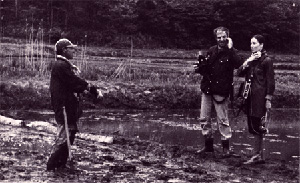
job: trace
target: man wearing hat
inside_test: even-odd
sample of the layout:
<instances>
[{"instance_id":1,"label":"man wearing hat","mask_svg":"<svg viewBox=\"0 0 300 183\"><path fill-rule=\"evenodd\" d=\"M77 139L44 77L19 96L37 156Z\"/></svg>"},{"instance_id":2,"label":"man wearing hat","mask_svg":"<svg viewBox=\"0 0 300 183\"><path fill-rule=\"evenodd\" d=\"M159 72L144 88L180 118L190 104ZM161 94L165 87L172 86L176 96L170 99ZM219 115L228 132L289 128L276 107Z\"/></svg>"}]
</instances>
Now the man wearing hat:
<instances>
[{"instance_id":1,"label":"man wearing hat","mask_svg":"<svg viewBox=\"0 0 300 183\"><path fill-rule=\"evenodd\" d=\"M52 66L50 85L51 102L55 115L55 119L57 123L58 135L56 139L49 159L47 165L47 170L54 170L57 168L66 166L70 151L69 147L73 144L75 137L76 132L78 132L77 122L80 117L82 113L82 109L80 107L81 100L80 99L80 94L86 90L97 97L101 96L101 93L93 86L83 79L79 77L80 70L68 60L73 59L74 54L76 45L72 44L68 39L60 39L55 46L57 56L56 60Z\"/></svg>"}]
</instances>

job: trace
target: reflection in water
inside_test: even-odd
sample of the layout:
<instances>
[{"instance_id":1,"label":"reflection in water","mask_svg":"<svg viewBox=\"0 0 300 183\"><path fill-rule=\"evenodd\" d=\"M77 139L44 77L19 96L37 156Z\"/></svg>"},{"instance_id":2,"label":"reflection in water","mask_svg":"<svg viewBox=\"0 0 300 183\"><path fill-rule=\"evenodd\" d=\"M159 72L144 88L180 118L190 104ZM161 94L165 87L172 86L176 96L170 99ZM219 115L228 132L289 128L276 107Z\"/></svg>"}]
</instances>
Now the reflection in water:
<instances>
[{"instance_id":1,"label":"reflection in water","mask_svg":"<svg viewBox=\"0 0 300 183\"><path fill-rule=\"evenodd\" d=\"M197 110L154 111L140 111L118 110L106 110L108 111L86 112L81 121L81 127L82 131L97 134L107 134L118 133L125 136L139 138L145 140L149 140L167 144L191 146L202 146L203 142L203 137L200 132L201 128L199 124L199 111ZM280 112L273 110L271 114L271 121L269 127L270 133L265 135L265 152L267 158L278 159L291 160L294 158L299 158L299 123L298 125L299 114L299 110L281 110ZM252 152L252 136L248 134L246 119L244 115L241 115L236 118L231 117L231 124L233 131L233 136L230 144L235 152L245 151ZM215 136L216 142L220 144L220 136L216 130ZM217 125L213 124L214 129L217 129Z\"/></svg>"},{"instance_id":2,"label":"reflection in water","mask_svg":"<svg viewBox=\"0 0 300 183\"><path fill-rule=\"evenodd\" d=\"M199 124L199 110L147 111L121 110L112 110L89 111L84 113L84 115L80 120L79 128L81 132L90 133L98 135L107 135L118 134L129 137L139 138L143 140L149 140L167 144L190 146L199 147L203 145L204 140L201 134L201 128ZM277 110L273 109L271 113L271 121L269 127L269 134L265 134L265 150L266 158L288 160L299 159L299 110ZM233 132L231 143L232 149L238 153L242 151L249 154L252 150L253 137L248 132L246 118L242 113L239 117L234 118L231 113L230 120ZM42 121L47 121L54 122L54 116L53 112L46 112L28 111L30 115L28 120L37 120L35 117ZM220 136L217 131L214 135L216 143L220 146ZM12 132L7 135L3 135L3 138L14 138ZM212 128L217 129L217 125L215 123ZM50 140L46 138L43 140Z\"/></svg>"}]
</instances>

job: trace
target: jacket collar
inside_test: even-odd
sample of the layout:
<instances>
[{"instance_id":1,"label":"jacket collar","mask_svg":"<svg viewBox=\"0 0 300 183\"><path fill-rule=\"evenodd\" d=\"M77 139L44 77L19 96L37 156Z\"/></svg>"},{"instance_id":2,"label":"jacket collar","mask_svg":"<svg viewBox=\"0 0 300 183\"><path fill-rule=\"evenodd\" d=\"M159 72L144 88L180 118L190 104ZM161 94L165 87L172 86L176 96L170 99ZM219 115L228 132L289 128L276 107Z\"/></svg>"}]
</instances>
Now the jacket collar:
<instances>
[{"instance_id":1,"label":"jacket collar","mask_svg":"<svg viewBox=\"0 0 300 183\"><path fill-rule=\"evenodd\" d=\"M224 52L226 52L230 49L227 47L221 48L221 47L217 45L217 52L219 53Z\"/></svg>"},{"instance_id":2,"label":"jacket collar","mask_svg":"<svg viewBox=\"0 0 300 183\"><path fill-rule=\"evenodd\" d=\"M70 63L68 59L65 57L61 55L57 55L56 58L59 59L66 61L69 63Z\"/></svg>"},{"instance_id":3,"label":"jacket collar","mask_svg":"<svg viewBox=\"0 0 300 183\"><path fill-rule=\"evenodd\" d=\"M221 48L217 45L214 45L212 48L213 52L217 54L222 52L226 52L230 50L227 48Z\"/></svg>"},{"instance_id":4,"label":"jacket collar","mask_svg":"<svg viewBox=\"0 0 300 183\"><path fill-rule=\"evenodd\" d=\"M70 62L67 58L61 55L57 55L57 57L56 58L64 61L70 65L73 70L74 68L76 72L80 73L81 72L79 68L75 65Z\"/></svg>"},{"instance_id":5,"label":"jacket collar","mask_svg":"<svg viewBox=\"0 0 300 183\"><path fill-rule=\"evenodd\" d=\"M263 54L261 55L267 55L267 53L265 49L262 49L261 53Z\"/></svg>"}]
</instances>

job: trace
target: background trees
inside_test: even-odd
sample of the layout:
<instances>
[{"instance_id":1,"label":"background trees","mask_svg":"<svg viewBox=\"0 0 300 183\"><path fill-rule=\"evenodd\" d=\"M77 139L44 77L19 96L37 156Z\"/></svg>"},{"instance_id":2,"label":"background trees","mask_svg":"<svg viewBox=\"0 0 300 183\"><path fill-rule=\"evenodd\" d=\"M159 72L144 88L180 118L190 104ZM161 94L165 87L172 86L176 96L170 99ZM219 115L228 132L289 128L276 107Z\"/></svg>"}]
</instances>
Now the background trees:
<instances>
[{"instance_id":1,"label":"background trees","mask_svg":"<svg viewBox=\"0 0 300 183\"><path fill-rule=\"evenodd\" d=\"M129 47L133 41L135 47L146 48L163 48L197 49L206 48L214 43L212 30L219 26L225 26L229 28L236 48L243 50L249 50L249 44L251 36L255 34L263 34L267 40L267 49L274 51L288 53L299 53L299 1L295 0L227 0L223 1L215 0L138 0L88 0L84 1L70 0L44 0L40 1L30 0L0 0L0 23L1 37L12 37L25 38L30 34L33 36L43 29L43 36L52 43L61 37L66 37L71 39L80 44L84 44L115 47Z\"/></svg>"}]
</instances>

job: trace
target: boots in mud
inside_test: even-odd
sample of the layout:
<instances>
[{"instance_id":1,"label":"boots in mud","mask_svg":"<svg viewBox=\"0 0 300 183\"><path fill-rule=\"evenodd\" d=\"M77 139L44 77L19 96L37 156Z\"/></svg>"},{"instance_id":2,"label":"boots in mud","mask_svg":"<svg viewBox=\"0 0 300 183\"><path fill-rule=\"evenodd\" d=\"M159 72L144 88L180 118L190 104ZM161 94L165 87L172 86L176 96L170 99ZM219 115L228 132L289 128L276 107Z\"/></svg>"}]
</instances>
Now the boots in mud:
<instances>
[{"instance_id":1,"label":"boots in mud","mask_svg":"<svg viewBox=\"0 0 300 183\"><path fill-rule=\"evenodd\" d=\"M222 157L225 158L229 158L231 155L230 149L229 140L221 140L222 144L223 152L222 153Z\"/></svg>"},{"instance_id":2,"label":"boots in mud","mask_svg":"<svg viewBox=\"0 0 300 183\"><path fill-rule=\"evenodd\" d=\"M197 151L197 154L201 156L210 155L208 154L214 155L213 140L213 138L205 138L205 147Z\"/></svg>"},{"instance_id":3,"label":"boots in mud","mask_svg":"<svg viewBox=\"0 0 300 183\"><path fill-rule=\"evenodd\" d=\"M49 159L47 163L47 171L56 170L58 168L66 167L65 166L67 162L68 156L68 148L66 144L63 144L59 147L60 148L51 154Z\"/></svg>"},{"instance_id":4,"label":"boots in mud","mask_svg":"<svg viewBox=\"0 0 300 183\"><path fill-rule=\"evenodd\" d=\"M263 135L261 134L257 135L254 135L254 142L255 140L254 147L254 151L255 153L250 159L243 163L243 164L247 165L252 164L264 164L265 162L263 150Z\"/></svg>"},{"instance_id":5,"label":"boots in mud","mask_svg":"<svg viewBox=\"0 0 300 183\"><path fill-rule=\"evenodd\" d=\"M240 155L236 154L232 151L230 149L230 144L228 139L226 140L221 140L222 144L223 151L221 155L221 158L228 158L233 157L238 158L242 157Z\"/></svg>"},{"instance_id":6,"label":"boots in mud","mask_svg":"<svg viewBox=\"0 0 300 183\"><path fill-rule=\"evenodd\" d=\"M261 164L264 164L265 162L265 161L263 157L262 152L257 152L257 153L253 155L250 159L243 163L245 165Z\"/></svg>"}]
</instances>

